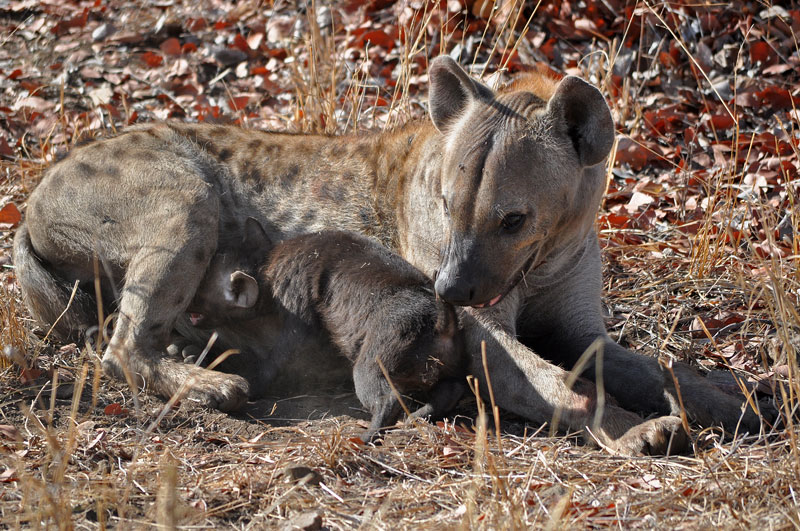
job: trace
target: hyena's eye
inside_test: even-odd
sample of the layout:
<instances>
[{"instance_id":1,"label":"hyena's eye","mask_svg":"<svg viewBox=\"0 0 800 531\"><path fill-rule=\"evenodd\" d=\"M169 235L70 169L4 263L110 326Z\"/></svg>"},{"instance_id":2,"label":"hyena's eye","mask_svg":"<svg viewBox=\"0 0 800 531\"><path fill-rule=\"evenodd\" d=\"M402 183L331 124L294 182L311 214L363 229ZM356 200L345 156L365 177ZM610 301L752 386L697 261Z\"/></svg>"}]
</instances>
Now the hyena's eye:
<instances>
[{"instance_id":1,"label":"hyena's eye","mask_svg":"<svg viewBox=\"0 0 800 531\"><path fill-rule=\"evenodd\" d=\"M523 226L526 216L525 214L519 213L511 213L504 215L501 221L501 226L503 231L508 234L512 234L517 232Z\"/></svg>"},{"instance_id":2,"label":"hyena's eye","mask_svg":"<svg viewBox=\"0 0 800 531\"><path fill-rule=\"evenodd\" d=\"M446 198L445 198L443 194L441 198L442 199L443 209L446 216L449 217L450 215L450 213Z\"/></svg>"}]
</instances>

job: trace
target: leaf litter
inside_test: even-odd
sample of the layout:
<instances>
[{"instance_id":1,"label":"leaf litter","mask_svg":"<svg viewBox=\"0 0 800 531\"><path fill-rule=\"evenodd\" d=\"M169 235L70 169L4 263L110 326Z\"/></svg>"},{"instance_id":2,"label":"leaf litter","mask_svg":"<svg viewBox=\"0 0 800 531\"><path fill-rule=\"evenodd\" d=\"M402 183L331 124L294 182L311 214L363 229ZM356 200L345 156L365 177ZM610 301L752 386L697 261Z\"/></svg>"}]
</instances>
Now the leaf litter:
<instances>
[{"instance_id":1,"label":"leaf litter","mask_svg":"<svg viewBox=\"0 0 800 531\"><path fill-rule=\"evenodd\" d=\"M793 3L710 4L559 0L540 2L350 0L332 3L228 1L12 0L0 7L0 267L0 334L4 355L0 357L0 524L14 526L82 527L165 525L248 528L308 522L330 528L509 527L798 527L798 433L792 415L784 415L785 430L769 436L732 437L711 429L694 435L694 455L663 458L619 458L575 443L574 436L546 437L544 429L502 412L501 437L486 432L472 399L442 423L401 425L378 447L361 445L357 438L366 417L351 393L256 402L236 417L179 404L165 412L163 403L97 376L97 355L87 348L46 344L21 304L10 259L12 236L44 167L76 143L131 124L164 119L226 123L285 131L336 133L386 128L424 115L428 60L439 53L451 53L488 82L501 82L526 67L585 77L605 92L617 123L618 137L608 174L608 192L597 223L605 260L605 287L609 330L616 340L642 352L692 363L730 393L753 388L761 399L776 399L788 412L798 404L800 214L797 207L800 134L800 9Z\"/></svg>"}]
</instances>

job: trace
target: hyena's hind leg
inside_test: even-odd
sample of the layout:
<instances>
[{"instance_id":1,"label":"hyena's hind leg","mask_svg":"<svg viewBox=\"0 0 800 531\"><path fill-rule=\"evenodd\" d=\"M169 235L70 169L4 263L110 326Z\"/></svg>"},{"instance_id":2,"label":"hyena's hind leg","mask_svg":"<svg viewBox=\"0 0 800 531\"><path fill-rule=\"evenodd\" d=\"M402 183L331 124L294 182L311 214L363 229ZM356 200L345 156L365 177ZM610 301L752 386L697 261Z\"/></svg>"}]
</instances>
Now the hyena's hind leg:
<instances>
[{"instance_id":1,"label":"hyena's hind leg","mask_svg":"<svg viewBox=\"0 0 800 531\"><path fill-rule=\"evenodd\" d=\"M161 200L155 211L148 213L148 224L158 229L142 232L141 240L135 243L137 250L129 261L119 303L119 311L113 335L103 358L104 372L123 381L128 374L135 382L167 399L185 386L187 398L205 406L227 411L238 409L248 398L248 383L240 376L212 371L170 359L165 350L177 317L183 313L194 295L216 249L219 229L218 219L219 209L217 197L203 189L202 183L197 189L180 190L178 197Z\"/></svg>"}]
</instances>

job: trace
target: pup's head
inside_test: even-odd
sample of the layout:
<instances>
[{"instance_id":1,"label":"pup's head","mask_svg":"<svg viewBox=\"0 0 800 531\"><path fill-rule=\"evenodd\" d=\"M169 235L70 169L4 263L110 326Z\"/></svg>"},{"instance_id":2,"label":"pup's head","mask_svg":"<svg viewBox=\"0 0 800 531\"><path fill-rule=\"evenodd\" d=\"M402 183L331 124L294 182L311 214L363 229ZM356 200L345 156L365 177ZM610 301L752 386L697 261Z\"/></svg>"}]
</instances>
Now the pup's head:
<instances>
[{"instance_id":1,"label":"pup's head","mask_svg":"<svg viewBox=\"0 0 800 531\"><path fill-rule=\"evenodd\" d=\"M249 218L245 221L243 238L234 245L224 245L214 256L187 312L193 325L203 328L211 328L234 321L243 321L257 317L257 303L262 290L256 278L258 269L267 259L272 245L262 226L254 218Z\"/></svg>"}]
</instances>

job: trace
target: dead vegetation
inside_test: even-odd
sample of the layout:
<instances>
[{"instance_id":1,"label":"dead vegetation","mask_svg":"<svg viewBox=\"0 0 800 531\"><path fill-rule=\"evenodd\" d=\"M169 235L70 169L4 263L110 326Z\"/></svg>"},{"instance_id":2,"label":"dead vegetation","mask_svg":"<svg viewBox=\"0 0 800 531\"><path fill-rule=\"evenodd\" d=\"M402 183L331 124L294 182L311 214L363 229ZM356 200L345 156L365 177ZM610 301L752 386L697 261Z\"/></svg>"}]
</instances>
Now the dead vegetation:
<instances>
[{"instance_id":1,"label":"dead vegetation","mask_svg":"<svg viewBox=\"0 0 800 531\"><path fill-rule=\"evenodd\" d=\"M0 526L40 528L171 527L280 527L292 521L300 527L413 529L433 527L522 528L797 528L800 461L794 412L798 406L797 353L800 340L799 128L800 10L796 3L742 2L735 11L724 4L625 2L621 0L574 2L346 2L156 2L19 0L0 7L0 267L0 507ZM605 90L620 131L598 227L605 250L609 328L619 341L648 354L689 361L731 392L755 389L758 397L777 400L783 410L781 429L747 437L709 430L694 434L694 455L663 458L618 458L501 413L501 436L496 436L490 407L465 401L458 416L438 425L420 423L393 430L382 447L363 447L351 439L365 426L352 394L257 402L239 417L166 405L99 376L95 352L51 343L29 321L19 299L9 255L13 231L44 166L74 142L135 122L159 119L205 120L284 130L337 132L382 128L424 115L427 59L440 53L459 55L495 84L524 66L581 74Z\"/></svg>"}]
</instances>

